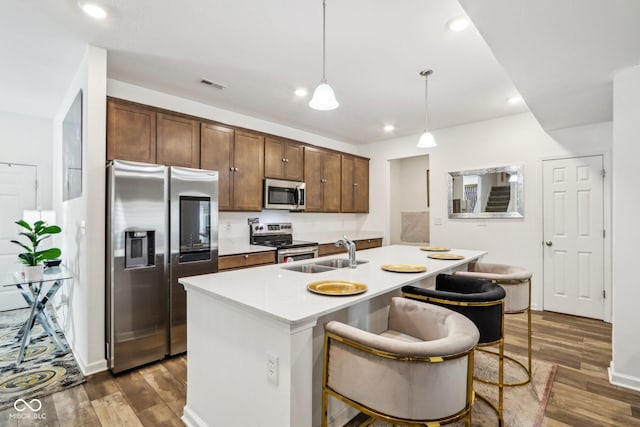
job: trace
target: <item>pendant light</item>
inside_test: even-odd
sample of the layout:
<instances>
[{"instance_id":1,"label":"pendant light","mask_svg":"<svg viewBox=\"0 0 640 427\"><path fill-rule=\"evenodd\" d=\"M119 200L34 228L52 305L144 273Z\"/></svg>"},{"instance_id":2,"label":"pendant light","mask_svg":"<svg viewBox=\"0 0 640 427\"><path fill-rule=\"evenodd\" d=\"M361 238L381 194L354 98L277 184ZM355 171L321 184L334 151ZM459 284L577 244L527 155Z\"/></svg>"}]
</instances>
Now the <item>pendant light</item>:
<instances>
[{"instance_id":1,"label":"pendant light","mask_svg":"<svg viewBox=\"0 0 640 427\"><path fill-rule=\"evenodd\" d=\"M424 70L420 72L420 75L425 77L425 131L421 136L417 144L417 148L432 148L437 146L437 145L433 136L428 129L428 83L427 83L429 75L433 74L433 70Z\"/></svg>"},{"instance_id":2,"label":"pendant light","mask_svg":"<svg viewBox=\"0 0 640 427\"><path fill-rule=\"evenodd\" d=\"M327 82L325 75L326 61L325 57L326 33L326 0L323 0L323 65L322 80L315 90L312 98L309 102L309 106L315 110L326 111L335 109L339 106L339 102L336 100L334 92Z\"/></svg>"}]
</instances>

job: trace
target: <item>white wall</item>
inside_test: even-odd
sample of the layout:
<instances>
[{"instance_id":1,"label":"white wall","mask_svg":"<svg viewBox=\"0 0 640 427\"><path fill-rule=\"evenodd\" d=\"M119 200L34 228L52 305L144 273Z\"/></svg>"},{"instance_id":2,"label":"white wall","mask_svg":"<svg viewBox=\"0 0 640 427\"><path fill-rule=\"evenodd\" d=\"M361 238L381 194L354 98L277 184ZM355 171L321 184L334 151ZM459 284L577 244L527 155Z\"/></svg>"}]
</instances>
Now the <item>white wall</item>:
<instances>
[{"instance_id":1,"label":"white wall","mask_svg":"<svg viewBox=\"0 0 640 427\"><path fill-rule=\"evenodd\" d=\"M483 249L488 251L485 261L524 266L533 272L533 306L537 309L542 309L542 187L541 162L543 158L609 151L612 139L611 122L564 130L553 138L545 133L530 113L516 115L439 130L432 132L439 146L428 150L430 169L430 227L432 244L461 248ZM524 164L525 217L521 219L502 219L484 220L464 219L450 220L447 216L447 171L482 168L511 164ZM370 156L372 160L371 186L379 196L373 199L372 210L363 227L367 229L390 229L387 204L389 200L390 178L389 160L425 154L425 150L415 148L419 135L370 144L363 147L362 154Z\"/></svg>"},{"instance_id":2,"label":"white wall","mask_svg":"<svg viewBox=\"0 0 640 427\"><path fill-rule=\"evenodd\" d=\"M70 83L67 91L53 120L53 203L58 215L58 222L62 229L60 245L64 262L74 273L74 280L66 281L55 303L66 337L84 374L90 374L106 369L104 323L105 294L104 265L105 196L106 110L106 50L88 46L86 53L78 68L77 74ZM62 121L79 90L83 91L83 151L82 196L71 200L62 202Z\"/></svg>"},{"instance_id":3,"label":"white wall","mask_svg":"<svg viewBox=\"0 0 640 427\"><path fill-rule=\"evenodd\" d=\"M52 123L51 119L0 111L0 163L14 163L37 166L38 192L37 208L42 209L51 209L51 195L52 185L51 181L52 167L51 160L52 152L52 140L51 135Z\"/></svg>"},{"instance_id":4,"label":"white wall","mask_svg":"<svg viewBox=\"0 0 640 427\"><path fill-rule=\"evenodd\" d=\"M428 211L427 200L427 191L426 172L429 168L429 156L425 155L394 160L390 161L390 198L389 202L390 218L390 244L402 244L401 235L401 212L419 212Z\"/></svg>"},{"instance_id":5,"label":"white wall","mask_svg":"<svg viewBox=\"0 0 640 427\"><path fill-rule=\"evenodd\" d=\"M610 376L612 383L635 389L640 391L640 341L638 333L639 318L637 304L640 299L640 285L633 259L640 237L640 227L638 227L638 182L638 161L640 154L640 66L618 72L614 78L614 110L613 177L613 229L614 233L612 258L613 268L613 359L610 366Z\"/></svg>"}]
</instances>

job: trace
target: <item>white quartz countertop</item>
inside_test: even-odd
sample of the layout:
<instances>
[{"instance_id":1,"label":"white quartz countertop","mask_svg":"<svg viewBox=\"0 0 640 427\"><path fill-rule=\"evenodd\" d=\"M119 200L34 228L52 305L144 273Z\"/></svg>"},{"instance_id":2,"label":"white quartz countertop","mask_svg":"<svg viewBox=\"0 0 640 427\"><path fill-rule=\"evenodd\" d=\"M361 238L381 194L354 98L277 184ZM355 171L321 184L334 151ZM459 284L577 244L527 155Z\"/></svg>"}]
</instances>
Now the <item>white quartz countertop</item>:
<instances>
[{"instance_id":1,"label":"white quartz countertop","mask_svg":"<svg viewBox=\"0 0 640 427\"><path fill-rule=\"evenodd\" d=\"M466 259L453 261L437 260L427 258L428 253L415 246L393 245L356 252L357 259L370 261L353 269L345 268L319 273L303 273L284 269L283 267L308 263L334 258L347 258L343 255L246 269L182 278L178 281L184 285L187 292L203 293L214 298L222 300L259 315L265 316L291 326L313 321L320 316L389 292L403 286L440 273L448 273L458 267L483 256L486 251L452 249L450 253L463 255ZM328 296L311 293L306 289L309 283L324 280L343 280L359 282L367 285L368 289L365 293L352 296ZM415 264L427 266L427 271L422 273L400 273L388 272L381 269L383 264Z\"/></svg>"},{"instance_id":2,"label":"white quartz countertop","mask_svg":"<svg viewBox=\"0 0 640 427\"><path fill-rule=\"evenodd\" d=\"M240 239L223 239L219 241L218 254L220 256L241 254L250 253L271 251L275 251L277 249L273 247L262 246L258 245L251 245L245 241L240 242Z\"/></svg>"},{"instance_id":3,"label":"white quartz countertop","mask_svg":"<svg viewBox=\"0 0 640 427\"><path fill-rule=\"evenodd\" d=\"M384 233L380 231L336 231L314 232L298 232L294 232L294 237L296 240L313 241L322 244L333 243L341 239L346 235L351 240L361 240L383 238Z\"/></svg>"}]
</instances>

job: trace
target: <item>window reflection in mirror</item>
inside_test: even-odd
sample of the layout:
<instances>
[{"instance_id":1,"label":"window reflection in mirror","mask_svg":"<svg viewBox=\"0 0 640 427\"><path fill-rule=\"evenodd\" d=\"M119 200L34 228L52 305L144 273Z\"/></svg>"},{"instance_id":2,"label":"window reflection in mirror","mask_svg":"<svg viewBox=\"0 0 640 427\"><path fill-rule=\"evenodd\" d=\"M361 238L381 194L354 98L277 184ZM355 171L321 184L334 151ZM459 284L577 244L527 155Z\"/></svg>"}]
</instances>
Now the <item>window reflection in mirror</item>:
<instances>
[{"instance_id":1,"label":"window reflection in mirror","mask_svg":"<svg viewBox=\"0 0 640 427\"><path fill-rule=\"evenodd\" d=\"M523 183L522 166L513 165L500 167L450 172L448 177L449 185L449 218L520 218L524 217L523 198Z\"/></svg>"}]
</instances>

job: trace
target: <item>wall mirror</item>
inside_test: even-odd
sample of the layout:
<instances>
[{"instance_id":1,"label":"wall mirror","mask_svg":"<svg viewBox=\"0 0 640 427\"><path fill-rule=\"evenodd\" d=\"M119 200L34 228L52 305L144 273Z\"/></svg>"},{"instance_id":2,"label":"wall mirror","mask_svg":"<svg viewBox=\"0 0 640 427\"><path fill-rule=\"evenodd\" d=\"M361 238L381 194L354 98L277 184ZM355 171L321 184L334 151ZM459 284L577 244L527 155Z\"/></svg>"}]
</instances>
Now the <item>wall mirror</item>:
<instances>
[{"instance_id":1,"label":"wall mirror","mask_svg":"<svg viewBox=\"0 0 640 427\"><path fill-rule=\"evenodd\" d=\"M448 177L448 218L524 218L523 174L521 165L506 166L480 169L449 172Z\"/></svg>"}]
</instances>

